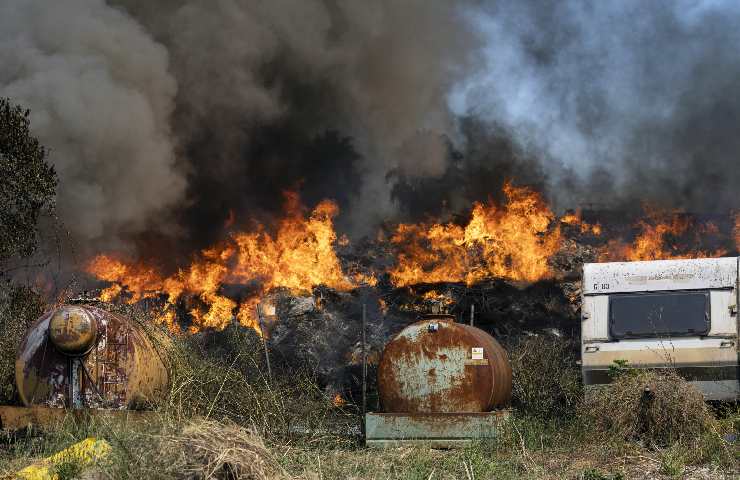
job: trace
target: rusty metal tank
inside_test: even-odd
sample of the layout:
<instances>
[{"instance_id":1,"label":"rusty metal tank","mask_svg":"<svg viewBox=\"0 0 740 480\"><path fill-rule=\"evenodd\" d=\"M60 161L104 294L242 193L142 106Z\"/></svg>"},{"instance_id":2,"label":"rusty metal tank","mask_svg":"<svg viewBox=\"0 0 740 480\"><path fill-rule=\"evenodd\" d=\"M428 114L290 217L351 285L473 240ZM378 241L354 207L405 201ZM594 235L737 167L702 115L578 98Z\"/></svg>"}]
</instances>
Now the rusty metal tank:
<instances>
[{"instance_id":1,"label":"rusty metal tank","mask_svg":"<svg viewBox=\"0 0 740 480\"><path fill-rule=\"evenodd\" d=\"M139 324L125 317L89 305L65 305L46 313L35 322L27 332L19 347L15 365L16 383L21 401L27 406L37 405L71 408L137 408L159 399L168 391L169 377L165 356L162 351L162 342L166 342L166 336L150 331Z\"/></svg>"},{"instance_id":2,"label":"rusty metal tank","mask_svg":"<svg viewBox=\"0 0 740 480\"><path fill-rule=\"evenodd\" d=\"M387 344L383 352L378 371L378 390L384 411L392 413L464 413L487 412L510 403L512 384L512 372L507 353L493 337L478 328L455 322L452 316L438 315L426 318L406 327Z\"/></svg>"}]
</instances>

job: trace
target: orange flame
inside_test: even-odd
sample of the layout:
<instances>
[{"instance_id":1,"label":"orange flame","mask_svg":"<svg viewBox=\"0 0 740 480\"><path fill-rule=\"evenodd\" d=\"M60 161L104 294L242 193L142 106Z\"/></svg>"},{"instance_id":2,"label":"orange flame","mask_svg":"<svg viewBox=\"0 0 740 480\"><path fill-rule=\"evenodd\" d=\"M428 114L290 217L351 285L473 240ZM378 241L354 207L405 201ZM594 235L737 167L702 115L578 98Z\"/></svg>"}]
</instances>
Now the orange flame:
<instances>
[{"instance_id":1,"label":"orange flame","mask_svg":"<svg viewBox=\"0 0 740 480\"><path fill-rule=\"evenodd\" d=\"M173 309L187 295L192 324L189 330L192 334L204 328L223 329L233 320L262 333L255 309L261 296L274 287L284 287L294 292L309 292L312 287L322 284L337 290L347 290L357 286L357 279L371 283L375 278L344 274L334 248L337 238L333 225L333 218L338 214L338 207L332 201L323 201L306 217L296 194L286 193L286 216L280 223L273 237L259 224L254 232L239 232L232 234L226 243L205 250L187 267L168 277L162 277L153 269L144 265L126 263L106 255L98 255L87 265L87 271L98 278L114 283L101 294L102 299L109 301L125 292L128 296L125 300L132 303L146 297L166 295L165 309L155 320L179 332ZM259 291L239 302L222 295L220 291L224 283L249 283L254 281L260 282Z\"/></svg>"},{"instance_id":2,"label":"orange flame","mask_svg":"<svg viewBox=\"0 0 740 480\"><path fill-rule=\"evenodd\" d=\"M535 281L551 275L547 260L558 250L560 243L560 230L554 215L538 193L526 187L515 187L508 183L503 187L507 202L501 207L475 202L469 223L464 227L450 223L446 224L400 224L390 241L400 249L396 265L390 272L391 281L398 287L419 283L450 282L465 281L468 285L485 278L495 277L518 281Z\"/></svg>"},{"instance_id":3,"label":"orange flame","mask_svg":"<svg viewBox=\"0 0 740 480\"><path fill-rule=\"evenodd\" d=\"M284 288L294 293L309 293L314 286L323 285L343 292L361 285L376 285L375 275L363 273L360 265L342 267L335 248L347 246L349 240L336 234L333 223L339 209L335 203L325 199L309 212L302 207L296 193L286 193L285 215L273 232L258 223L252 231L236 231L229 233L225 241L202 251L185 267L170 275L165 275L154 266L122 260L108 255L98 255L87 264L86 271L111 285L100 293L103 301L120 300L133 303L145 298L161 297L165 304L154 320L176 332L181 330L177 312L187 311L192 319L188 332L196 332L205 328L222 329L233 322L252 328L261 335L264 323L275 316L269 315L260 322L256 308L266 293L275 288ZM398 225L389 240L380 229L376 241L380 243L390 242L396 253L395 263L388 271L391 282L398 287L422 283L463 282L470 284L489 278L531 282L552 277L550 258L564 246L563 238L572 233L598 236L602 234L601 224L584 222L579 210L557 218L539 194L531 189L506 183L502 189L506 199L502 204L474 203L467 224L434 222ZM720 237L719 228L711 222L697 223L685 215L647 210L645 218L638 223L639 233L632 243L612 239L600 251L600 261L641 260L721 256L726 250L688 248L708 237ZM251 285L251 294L237 300L223 294L225 284ZM446 295L431 290L419 300L449 305ZM735 240L740 246L740 216L735 216ZM389 306L380 299L380 311L386 315ZM227 226L233 226L234 216L230 213Z\"/></svg>"},{"instance_id":4,"label":"orange flame","mask_svg":"<svg viewBox=\"0 0 740 480\"><path fill-rule=\"evenodd\" d=\"M111 301L123 292L122 284L124 279L128 292L131 296L130 303L134 303L148 294L157 290L162 280L153 269L144 265L130 265L109 256L99 255L89 262L86 271L101 280L115 283L101 293L101 301Z\"/></svg>"},{"instance_id":5,"label":"orange flame","mask_svg":"<svg viewBox=\"0 0 740 480\"><path fill-rule=\"evenodd\" d=\"M570 212L564 215L560 218L560 222L564 224L579 227L581 234L590 234L596 236L600 236L602 232L602 228L599 223L591 224L582 220L582 211L579 209L574 212Z\"/></svg>"},{"instance_id":6,"label":"orange flame","mask_svg":"<svg viewBox=\"0 0 740 480\"><path fill-rule=\"evenodd\" d=\"M732 233L734 238L736 249L740 250L740 212L734 214L734 222L733 231Z\"/></svg>"},{"instance_id":7,"label":"orange flame","mask_svg":"<svg viewBox=\"0 0 740 480\"><path fill-rule=\"evenodd\" d=\"M347 403L340 393L335 393L335 394L332 399L332 402L333 406L337 407L341 407L345 405Z\"/></svg>"},{"instance_id":8,"label":"orange flame","mask_svg":"<svg viewBox=\"0 0 740 480\"><path fill-rule=\"evenodd\" d=\"M663 212L646 207L646 218L636 223L640 231L631 244L624 242L620 239L610 241L600 256L600 261L636 261L720 257L728 252L723 249L710 250L694 247L679 240L683 237L689 236L693 238L692 244L700 244L703 238L719 235L719 230L716 224L708 222L697 225L694 221L678 212Z\"/></svg>"}]
</instances>

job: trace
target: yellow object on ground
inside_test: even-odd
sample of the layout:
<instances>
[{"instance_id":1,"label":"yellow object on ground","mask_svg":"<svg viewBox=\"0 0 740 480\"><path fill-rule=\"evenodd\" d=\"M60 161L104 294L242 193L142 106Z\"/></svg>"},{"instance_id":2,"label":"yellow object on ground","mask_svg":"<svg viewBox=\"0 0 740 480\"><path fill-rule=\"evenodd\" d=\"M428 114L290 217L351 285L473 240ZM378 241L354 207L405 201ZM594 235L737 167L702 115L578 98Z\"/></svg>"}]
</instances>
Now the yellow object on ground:
<instances>
[{"instance_id":1,"label":"yellow object on ground","mask_svg":"<svg viewBox=\"0 0 740 480\"><path fill-rule=\"evenodd\" d=\"M107 456L111 449L110 445L104 440L100 440L90 437L48 457L35 464L29 466L16 473L16 478L24 480L58 480L59 476L56 471L59 466L66 463L71 463L83 468Z\"/></svg>"}]
</instances>

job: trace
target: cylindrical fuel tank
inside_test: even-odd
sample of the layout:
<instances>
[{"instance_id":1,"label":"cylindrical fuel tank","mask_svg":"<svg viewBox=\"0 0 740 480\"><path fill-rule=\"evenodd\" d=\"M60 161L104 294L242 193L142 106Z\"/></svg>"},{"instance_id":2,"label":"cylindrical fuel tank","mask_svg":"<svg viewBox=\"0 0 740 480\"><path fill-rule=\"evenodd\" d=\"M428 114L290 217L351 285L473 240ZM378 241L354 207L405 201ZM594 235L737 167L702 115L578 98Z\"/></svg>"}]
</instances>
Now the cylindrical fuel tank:
<instances>
[{"instance_id":1,"label":"cylindrical fuel tank","mask_svg":"<svg viewBox=\"0 0 740 480\"><path fill-rule=\"evenodd\" d=\"M480 329L455 322L454 317L441 315L426 318L406 327L387 344L383 352L378 371L378 389L384 412L396 413L486 412L509 403L512 389L512 373L507 353L495 339Z\"/></svg>"},{"instance_id":2,"label":"cylindrical fuel tank","mask_svg":"<svg viewBox=\"0 0 740 480\"><path fill-rule=\"evenodd\" d=\"M169 376L161 341L167 342L167 336L147 329L128 318L89 305L65 305L45 313L28 330L18 350L15 367L17 388L21 400L25 406L38 405L71 408L136 408L160 399L169 389Z\"/></svg>"}]
</instances>

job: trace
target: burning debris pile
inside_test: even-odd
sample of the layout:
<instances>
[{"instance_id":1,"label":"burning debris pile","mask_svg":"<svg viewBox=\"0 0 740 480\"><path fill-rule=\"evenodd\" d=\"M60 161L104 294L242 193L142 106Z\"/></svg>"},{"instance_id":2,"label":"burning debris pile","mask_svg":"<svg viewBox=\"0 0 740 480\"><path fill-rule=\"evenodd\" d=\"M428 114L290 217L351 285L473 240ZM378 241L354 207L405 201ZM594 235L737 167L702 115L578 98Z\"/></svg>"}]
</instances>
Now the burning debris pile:
<instances>
[{"instance_id":1,"label":"burning debris pile","mask_svg":"<svg viewBox=\"0 0 740 480\"><path fill-rule=\"evenodd\" d=\"M452 282L462 281L470 285L485 279L498 278L509 280L532 282L551 276L547 261L559 247L561 236L555 217L539 195L526 188L517 188L508 183L503 187L507 200L504 208L491 204L474 203L468 224L464 226L437 223L410 225L400 224L389 241L400 248L396 265L389 273L392 283L397 286L405 286L419 283Z\"/></svg>"},{"instance_id":2,"label":"burning debris pile","mask_svg":"<svg viewBox=\"0 0 740 480\"><path fill-rule=\"evenodd\" d=\"M202 251L189 265L170 275L163 275L154 267L140 263L129 263L108 255L99 255L88 264L87 271L94 276L112 284L101 292L101 299L107 301L121 299L132 304L144 298L162 297L163 303L158 321L167 325L173 332L181 331L183 312L188 319L188 331L193 334L205 328L223 329L234 318L242 325L261 331L255 310L260 298L273 289L285 288L295 293L309 292L313 286L323 285L338 291L347 291L363 283L372 283L375 279L359 274L344 274L334 247L338 240L331 221L339 210L332 201L322 201L306 217L296 194L286 193L285 216L280 222L274 235L269 234L263 225L257 224L252 232L234 232L221 244ZM227 297L228 290L236 294Z\"/></svg>"},{"instance_id":3,"label":"burning debris pile","mask_svg":"<svg viewBox=\"0 0 740 480\"><path fill-rule=\"evenodd\" d=\"M634 223L589 211L576 211L557 216L535 190L506 183L503 202L475 203L465 220L443 222L435 221L387 226L373 239L366 238L354 245L335 231L333 220L339 214L337 205L326 199L308 211L295 193L287 193L283 218L272 229L258 223L249 231L231 231L224 241L200 252L190 264L165 275L155 263L129 262L112 254L100 254L87 264L87 272L102 284L101 300L134 303L144 300L157 312L156 320L177 334L194 334L206 330L220 330L233 323L253 330L268 341L275 363L289 369L309 366L333 392L347 392L358 385L363 355L362 330L364 307L367 336L365 350L369 364L375 365L387 338L424 313L449 312L465 323L473 316L474 323L503 339L541 332L567 336L576 336L580 303L580 267L584 262L718 256L734 251L734 218L705 220L682 213L650 211Z\"/></svg>"}]
</instances>

